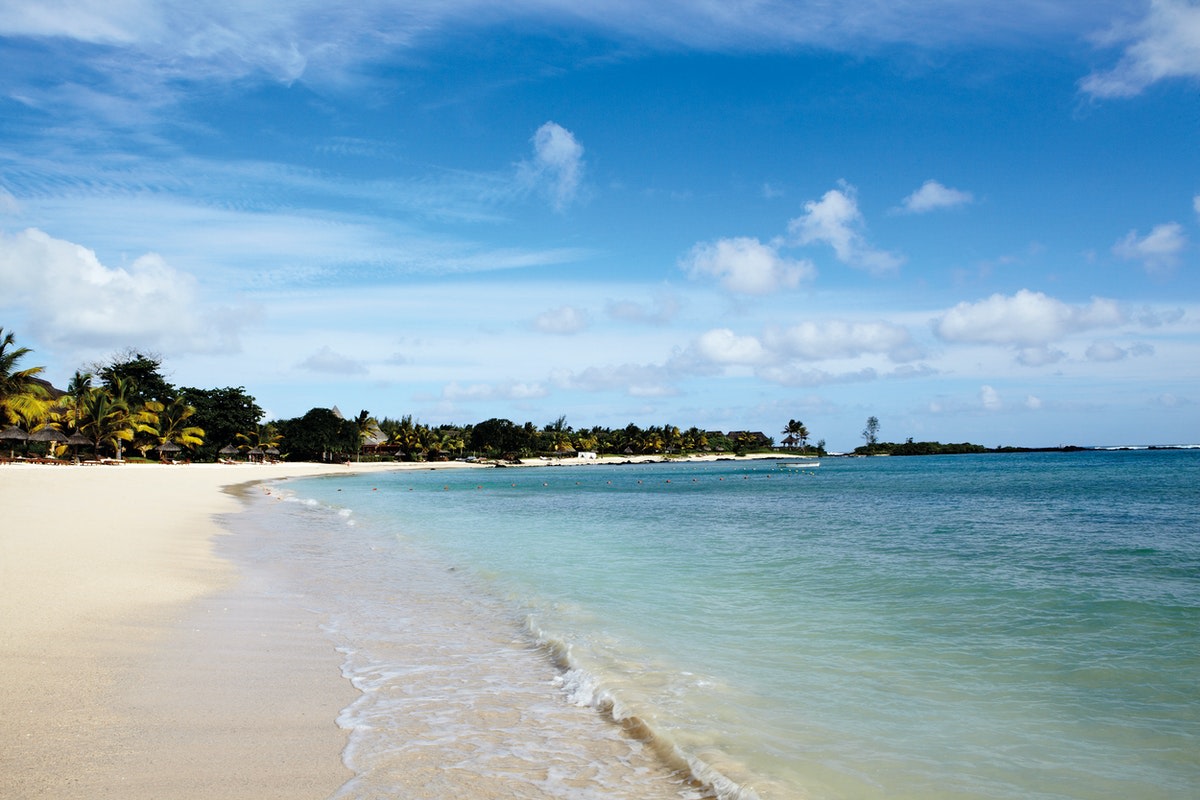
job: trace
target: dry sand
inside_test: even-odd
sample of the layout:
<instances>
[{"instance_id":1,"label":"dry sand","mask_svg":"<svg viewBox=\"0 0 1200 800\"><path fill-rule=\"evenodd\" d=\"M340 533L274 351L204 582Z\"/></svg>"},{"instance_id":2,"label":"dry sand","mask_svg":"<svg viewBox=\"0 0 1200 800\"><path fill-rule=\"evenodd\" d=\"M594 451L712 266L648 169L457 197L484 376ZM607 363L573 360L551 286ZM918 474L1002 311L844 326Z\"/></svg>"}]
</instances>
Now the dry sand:
<instances>
[{"instance_id":1,"label":"dry sand","mask_svg":"<svg viewBox=\"0 0 1200 800\"><path fill-rule=\"evenodd\" d=\"M212 516L238 510L239 502L222 487L251 481L349 470L305 463L280 465L200 465L46 466L0 465L0 798L324 798L348 778L340 757L346 738L335 717L356 695L339 674L339 658L313 619L241 579L233 566L213 555L213 538L224 533Z\"/></svg>"}]
</instances>

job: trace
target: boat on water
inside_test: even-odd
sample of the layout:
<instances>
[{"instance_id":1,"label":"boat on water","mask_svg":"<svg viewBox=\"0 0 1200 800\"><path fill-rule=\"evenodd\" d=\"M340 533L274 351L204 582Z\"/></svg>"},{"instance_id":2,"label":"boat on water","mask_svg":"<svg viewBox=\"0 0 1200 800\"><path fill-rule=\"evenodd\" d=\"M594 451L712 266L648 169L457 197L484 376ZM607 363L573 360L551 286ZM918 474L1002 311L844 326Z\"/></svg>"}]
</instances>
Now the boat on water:
<instances>
[{"instance_id":1,"label":"boat on water","mask_svg":"<svg viewBox=\"0 0 1200 800\"><path fill-rule=\"evenodd\" d=\"M780 469L810 469L820 467L820 461L814 458L792 458L794 459L777 460L776 467Z\"/></svg>"}]
</instances>

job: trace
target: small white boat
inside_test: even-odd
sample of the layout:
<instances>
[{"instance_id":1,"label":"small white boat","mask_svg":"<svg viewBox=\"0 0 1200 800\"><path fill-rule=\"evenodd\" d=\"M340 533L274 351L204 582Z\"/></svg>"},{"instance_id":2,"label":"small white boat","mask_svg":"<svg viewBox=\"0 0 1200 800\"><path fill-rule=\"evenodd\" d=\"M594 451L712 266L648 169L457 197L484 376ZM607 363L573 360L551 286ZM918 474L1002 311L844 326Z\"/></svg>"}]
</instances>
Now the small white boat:
<instances>
[{"instance_id":1,"label":"small white boat","mask_svg":"<svg viewBox=\"0 0 1200 800\"><path fill-rule=\"evenodd\" d=\"M796 459L780 460L776 462L776 467L782 469L810 469L820 467L820 461L814 458L794 458Z\"/></svg>"}]
</instances>

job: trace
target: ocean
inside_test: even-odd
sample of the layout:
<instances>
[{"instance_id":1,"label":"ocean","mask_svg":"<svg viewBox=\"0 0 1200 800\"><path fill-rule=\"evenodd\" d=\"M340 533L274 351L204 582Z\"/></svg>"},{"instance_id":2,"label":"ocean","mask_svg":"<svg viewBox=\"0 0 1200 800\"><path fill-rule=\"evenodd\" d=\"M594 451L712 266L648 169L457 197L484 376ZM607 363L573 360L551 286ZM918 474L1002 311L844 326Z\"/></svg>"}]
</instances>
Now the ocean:
<instances>
[{"instance_id":1,"label":"ocean","mask_svg":"<svg viewBox=\"0 0 1200 800\"><path fill-rule=\"evenodd\" d=\"M354 774L336 798L760 798L764 800L906 798L1123 799L1193 798L1200 787L1200 449L824 459L816 467L759 461L400 471L298 480L257 489L247 511L233 518L222 548L246 570L262 572L284 597L317 615L361 696L338 720L351 733L344 759Z\"/></svg>"}]
</instances>

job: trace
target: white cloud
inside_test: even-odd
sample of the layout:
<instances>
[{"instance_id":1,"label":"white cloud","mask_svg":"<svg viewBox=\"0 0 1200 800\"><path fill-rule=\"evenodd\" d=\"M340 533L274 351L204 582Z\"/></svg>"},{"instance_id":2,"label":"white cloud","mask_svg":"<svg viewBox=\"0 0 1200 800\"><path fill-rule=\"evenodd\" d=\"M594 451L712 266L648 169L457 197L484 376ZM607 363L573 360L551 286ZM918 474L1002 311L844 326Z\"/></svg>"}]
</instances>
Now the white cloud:
<instances>
[{"instance_id":1,"label":"white cloud","mask_svg":"<svg viewBox=\"0 0 1200 800\"><path fill-rule=\"evenodd\" d=\"M991 385L983 385L980 390L980 402L984 409L990 411L994 411L1001 410L1004 406L1003 402L998 392Z\"/></svg>"},{"instance_id":2,"label":"white cloud","mask_svg":"<svg viewBox=\"0 0 1200 800\"><path fill-rule=\"evenodd\" d=\"M887 322L850 322L837 320L806 322L783 329L772 329L765 334L764 339L771 351L790 359L809 361L857 357L863 355L884 355L894 361L906 361L918 357L918 350L907 328Z\"/></svg>"},{"instance_id":3,"label":"white cloud","mask_svg":"<svg viewBox=\"0 0 1200 800\"><path fill-rule=\"evenodd\" d=\"M695 339L676 365L691 374L732 367L752 368L761 380L785 386L812 386L872 381L882 378L908 378L926 376L932 371L927 368L907 365L883 376L874 366L846 366L845 362L882 356L897 362L914 359L921 354L906 328L886 322L854 322L828 320L820 322L806 322L788 328L767 330L762 336L740 335L727 328L711 329ZM842 362L842 369L815 369L808 365L820 361Z\"/></svg>"},{"instance_id":4,"label":"white cloud","mask_svg":"<svg viewBox=\"0 0 1200 800\"><path fill-rule=\"evenodd\" d=\"M1081 82L1081 89L1096 97L1126 97L1136 95L1158 81L1174 78L1200 79L1200 6L1189 0L1151 0L1146 16L1134 24L1117 24L1097 40L1105 46L1125 45L1124 53L1115 67L1105 72L1092 73Z\"/></svg>"},{"instance_id":5,"label":"white cloud","mask_svg":"<svg viewBox=\"0 0 1200 800\"><path fill-rule=\"evenodd\" d=\"M862 231L866 224L858 207L854 188L842 182L842 188L829 190L819 201L810 201L805 204L805 214L790 221L788 228L800 245L826 244L832 247L838 260L850 266L865 269L873 274L887 273L895 270L904 262L901 257L892 253L875 249L868 244Z\"/></svg>"},{"instance_id":6,"label":"white cloud","mask_svg":"<svg viewBox=\"0 0 1200 800\"><path fill-rule=\"evenodd\" d=\"M1031 348L1042 347L1069 334L1090 329L1115 326L1125 322L1125 316L1114 301L1095 297L1088 306L1073 306L1040 293L1022 289L1013 296L995 295L975 303L961 302L933 323L935 334L946 341L1009 345Z\"/></svg>"},{"instance_id":7,"label":"white cloud","mask_svg":"<svg viewBox=\"0 0 1200 800\"><path fill-rule=\"evenodd\" d=\"M955 207L972 203L974 199L972 193L947 187L935 180L928 180L921 187L905 198L902 202L902 210L909 213L920 214L936 210Z\"/></svg>"},{"instance_id":8,"label":"white cloud","mask_svg":"<svg viewBox=\"0 0 1200 800\"><path fill-rule=\"evenodd\" d=\"M454 401L491 401L500 399L515 400L537 399L548 396L548 391L543 385L518 382L479 383L463 385L453 380L442 388L442 399Z\"/></svg>"},{"instance_id":9,"label":"white cloud","mask_svg":"<svg viewBox=\"0 0 1200 800\"><path fill-rule=\"evenodd\" d=\"M1153 274L1160 274L1167 271L1177 263L1179 255L1187 245L1187 238L1181 225L1173 222L1157 225L1144 237L1139 237L1136 230L1131 231L1113 246L1113 253L1123 259L1141 262L1146 271Z\"/></svg>"},{"instance_id":10,"label":"white cloud","mask_svg":"<svg viewBox=\"0 0 1200 800\"><path fill-rule=\"evenodd\" d=\"M524 163L521 168L521 176L525 181L547 193L555 209L561 211L575 199L579 191L584 169L583 148L571 132L554 122L548 121L537 130L532 140L534 151L533 161Z\"/></svg>"},{"instance_id":11,"label":"white cloud","mask_svg":"<svg viewBox=\"0 0 1200 800\"><path fill-rule=\"evenodd\" d=\"M1193 208L1199 218L1200 216L1200 195L1196 195L1193 199Z\"/></svg>"},{"instance_id":12,"label":"white cloud","mask_svg":"<svg viewBox=\"0 0 1200 800\"><path fill-rule=\"evenodd\" d=\"M695 350L701 357L710 362L720 364L733 364L746 365L758 363L764 355L764 348L759 340L752 336L738 336L731 329L724 328L711 330L701 335L695 342Z\"/></svg>"},{"instance_id":13,"label":"white cloud","mask_svg":"<svg viewBox=\"0 0 1200 800\"><path fill-rule=\"evenodd\" d=\"M1026 397L1025 404L1026 408L1030 410L1038 410L1042 408L1043 404L1042 399L1034 395L1029 395Z\"/></svg>"},{"instance_id":14,"label":"white cloud","mask_svg":"<svg viewBox=\"0 0 1200 800\"><path fill-rule=\"evenodd\" d=\"M229 310L205 306L193 275L170 266L162 257L152 252L141 256L125 267L110 267L101 263L94 251L65 240L54 238L40 230L31 228L10 237L0 232L0 307L23 310L28 316L27 324L43 341L99 350L132 346L158 349L167 353L196 352L226 352L238 349L237 336L239 323Z\"/></svg>"},{"instance_id":15,"label":"white cloud","mask_svg":"<svg viewBox=\"0 0 1200 800\"><path fill-rule=\"evenodd\" d=\"M736 237L696 245L680 265L691 277L709 276L718 278L725 289L738 294L764 295L786 288L795 288L801 281L815 276L815 268L808 261L795 261L781 257L775 247L750 237Z\"/></svg>"},{"instance_id":16,"label":"white cloud","mask_svg":"<svg viewBox=\"0 0 1200 800\"><path fill-rule=\"evenodd\" d=\"M584 330L588 324L588 318L586 312L573 306L563 306L542 313L534 321L534 325L540 332L562 335L574 334Z\"/></svg>"},{"instance_id":17,"label":"white cloud","mask_svg":"<svg viewBox=\"0 0 1200 800\"><path fill-rule=\"evenodd\" d=\"M365 374L369 371L362 363L350 357L334 351L326 344L299 363L298 366L309 371L337 375L354 375Z\"/></svg>"}]
</instances>

